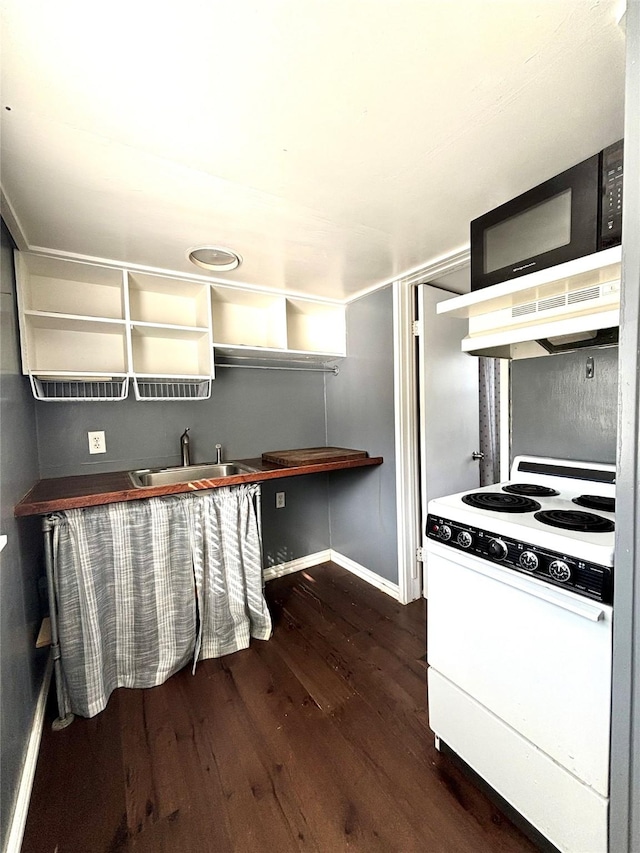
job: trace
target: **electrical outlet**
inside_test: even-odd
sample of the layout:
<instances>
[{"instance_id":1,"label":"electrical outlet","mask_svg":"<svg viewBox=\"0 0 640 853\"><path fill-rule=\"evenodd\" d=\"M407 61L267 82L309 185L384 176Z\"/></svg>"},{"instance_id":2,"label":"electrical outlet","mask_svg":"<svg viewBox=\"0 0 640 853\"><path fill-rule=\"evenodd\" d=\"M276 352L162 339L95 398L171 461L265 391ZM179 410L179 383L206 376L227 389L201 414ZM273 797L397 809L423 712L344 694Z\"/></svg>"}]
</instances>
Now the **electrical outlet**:
<instances>
[{"instance_id":1,"label":"electrical outlet","mask_svg":"<svg viewBox=\"0 0 640 853\"><path fill-rule=\"evenodd\" d=\"M276 508L285 508L285 492L276 492Z\"/></svg>"},{"instance_id":2,"label":"electrical outlet","mask_svg":"<svg viewBox=\"0 0 640 853\"><path fill-rule=\"evenodd\" d=\"M87 433L89 445L89 453L92 454L106 453L106 446L105 431L91 431Z\"/></svg>"}]
</instances>

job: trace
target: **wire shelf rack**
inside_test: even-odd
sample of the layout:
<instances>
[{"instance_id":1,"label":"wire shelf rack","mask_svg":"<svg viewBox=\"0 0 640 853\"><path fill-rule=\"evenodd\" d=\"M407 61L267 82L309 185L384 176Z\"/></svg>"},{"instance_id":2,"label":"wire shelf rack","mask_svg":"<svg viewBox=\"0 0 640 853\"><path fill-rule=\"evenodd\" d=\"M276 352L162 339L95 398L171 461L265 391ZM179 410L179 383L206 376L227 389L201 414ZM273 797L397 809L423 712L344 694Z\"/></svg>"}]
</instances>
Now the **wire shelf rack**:
<instances>
[{"instance_id":1,"label":"wire shelf rack","mask_svg":"<svg viewBox=\"0 0 640 853\"><path fill-rule=\"evenodd\" d=\"M49 402L63 401L68 402L88 402L124 400L128 396L129 386L129 377L125 375L107 377L88 374L84 376L49 375L43 374L37 375L30 373L29 376L34 397L38 400Z\"/></svg>"},{"instance_id":2,"label":"wire shelf rack","mask_svg":"<svg viewBox=\"0 0 640 853\"><path fill-rule=\"evenodd\" d=\"M199 378L133 377L135 398L139 401L197 400L209 399L211 395L211 378Z\"/></svg>"}]
</instances>

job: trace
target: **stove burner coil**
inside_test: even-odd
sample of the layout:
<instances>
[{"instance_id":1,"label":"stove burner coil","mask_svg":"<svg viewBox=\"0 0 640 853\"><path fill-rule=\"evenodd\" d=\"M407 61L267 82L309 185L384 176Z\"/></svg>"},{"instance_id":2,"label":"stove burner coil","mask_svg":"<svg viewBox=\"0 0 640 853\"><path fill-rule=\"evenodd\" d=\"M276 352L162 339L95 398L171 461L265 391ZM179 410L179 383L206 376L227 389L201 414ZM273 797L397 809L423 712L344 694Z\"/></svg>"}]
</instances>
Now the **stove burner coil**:
<instances>
[{"instance_id":1,"label":"stove burner coil","mask_svg":"<svg viewBox=\"0 0 640 853\"><path fill-rule=\"evenodd\" d=\"M463 503L475 508L500 512L516 513L531 512L542 509L538 502L526 497L512 494L506 494L502 492L482 492L463 495L461 499Z\"/></svg>"},{"instance_id":2,"label":"stove burner coil","mask_svg":"<svg viewBox=\"0 0 640 853\"><path fill-rule=\"evenodd\" d=\"M573 502L581 506L591 509L604 511L615 512L615 498L593 495L582 495L573 499Z\"/></svg>"},{"instance_id":3,"label":"stove burner coil","mask_svg":"<svg viewBox=\"0 0 640 853\"><path fill-rule=\"evenodd\" d=\"M535 518L539 521L550 526L567 530L584 532L605 533L614 531L614 524L610 520L596 514L573 510L545 510L535 513Z\"/></svg>"},{"instance_id":4,"label":"stove burner coil","mask_svg":"<svg viewBox=\"0 0 640 853\"><path fill-rule=\"evenodd\" d=\"M558 491L552 488L537 484L523 483L521 484L512 484L503 486L503 491L513 494L534 497L547 497L560 495Z\"/></svg>"}]
</instances>

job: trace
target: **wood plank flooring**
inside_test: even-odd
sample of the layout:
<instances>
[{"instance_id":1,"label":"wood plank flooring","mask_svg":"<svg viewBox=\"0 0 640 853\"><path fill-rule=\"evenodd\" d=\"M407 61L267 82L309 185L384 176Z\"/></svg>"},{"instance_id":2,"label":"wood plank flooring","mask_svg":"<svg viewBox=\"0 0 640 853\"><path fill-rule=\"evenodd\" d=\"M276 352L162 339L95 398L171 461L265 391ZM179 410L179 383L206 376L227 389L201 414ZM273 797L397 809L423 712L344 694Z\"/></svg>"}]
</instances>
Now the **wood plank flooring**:
<instances>
[{"instance_id":1,"label":"wood plank flooring","mask_svg":"<svg viewBox=\"0 0 640 853\"><path fill-rule=\"evenodd\" d=\"M49 728L56 711L51 704L43 738L22 853L227 853L385 851L444 853L513 853L538 849L466 777L451 758L435 750L427 719L424 601L404 607L335 565L326 564L269 582L267 596L274 623L274 636L267 642L254 641L249 650L199 664L195 677L186 668L160 687L149 690L117 690L105 711L91 720L77 719L69 729L55 733Z\"/></svg>"}]
</instances>

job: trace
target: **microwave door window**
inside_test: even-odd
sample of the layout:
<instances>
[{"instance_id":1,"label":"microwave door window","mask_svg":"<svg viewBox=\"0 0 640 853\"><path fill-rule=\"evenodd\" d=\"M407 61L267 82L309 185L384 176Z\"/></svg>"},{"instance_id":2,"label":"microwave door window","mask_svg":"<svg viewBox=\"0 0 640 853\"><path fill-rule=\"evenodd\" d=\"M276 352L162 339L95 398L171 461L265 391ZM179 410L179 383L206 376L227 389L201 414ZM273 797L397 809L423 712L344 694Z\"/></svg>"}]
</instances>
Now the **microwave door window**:
<instances>
[{"instance_id":1,"label":"microwave door window","mask_svg":"<svg viewBox=\"0 0 640 853\"><path fill-rule=\"evenodd\" d=\"M487 229L484 234L484 272L488 273L514 265L514 272L524 268L527 260L569 244L571 239L571 196L572 192L569 188Z\"/></svg>"}]
</instances>

